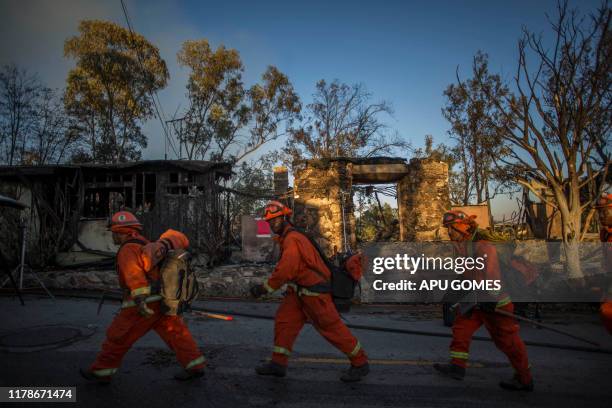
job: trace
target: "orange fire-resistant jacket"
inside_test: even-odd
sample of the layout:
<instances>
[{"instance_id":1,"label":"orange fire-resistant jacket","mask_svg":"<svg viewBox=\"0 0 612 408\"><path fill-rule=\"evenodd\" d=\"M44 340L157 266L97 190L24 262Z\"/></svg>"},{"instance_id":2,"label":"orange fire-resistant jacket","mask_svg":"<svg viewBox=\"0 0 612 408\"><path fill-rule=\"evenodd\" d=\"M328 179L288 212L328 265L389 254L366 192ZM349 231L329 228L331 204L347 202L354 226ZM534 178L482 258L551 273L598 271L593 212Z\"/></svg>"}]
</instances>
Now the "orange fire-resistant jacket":
<instances>
[{"instance_id":1,"label":"orange fire-resistant jacket","mask_svg":"<svg viewBox=\"0 0 612 408\"><path fill-rule=\"evenodd\" d=\"M459 256L468 256L475 259L481 257L485 259L485 266L481 271L475 268L467 269L463 275L462 279L468 279L477 281L488 280L502 280L500 265L497 252L495 245L488 241L483 240L472 242L468 241L456 243L455 247ZM489 290L489 294L495 298L499 302L498 307L510 303L510 298L503 290L498 293ZM468 249L468 245L473 244L473 254Z\"/></svg>"},{"instance_id":2,"label":"orange fire-resistant jacket","mask_svg":"<svg viewBox=\"0 0 612 408\"><path fill-rule=\"evenodd\" d=\"M156 266L148 271L146 270L142 252L143 244L130 242L123 245L117 254L116 260L118 277L120 286L126 291L126 299L131 299L136 296L147 295L151 295L151 283L159 280L159 270ZM148 240L139 234L135 234L130 239L142 241L146 244Z\"/></svg>"},{"instance_id":3,"label":"orange fire-resistant jacket","mask_svg":"<svg viewBox=\"0 0 612 408\"><path fill-rule=\"evenodd\" d=\"M272 274L264 284L265 288L270 292L276 291L284 284L290 282L297 284L298 286L309 287L331 280L331 272L315 248L306 236L301 233L294 230L292 226L287 226L278 240L279 240L281 251L281 257ZM314 271L318 271L325 276L325 279Z\"/></svg>"}]
</instances>

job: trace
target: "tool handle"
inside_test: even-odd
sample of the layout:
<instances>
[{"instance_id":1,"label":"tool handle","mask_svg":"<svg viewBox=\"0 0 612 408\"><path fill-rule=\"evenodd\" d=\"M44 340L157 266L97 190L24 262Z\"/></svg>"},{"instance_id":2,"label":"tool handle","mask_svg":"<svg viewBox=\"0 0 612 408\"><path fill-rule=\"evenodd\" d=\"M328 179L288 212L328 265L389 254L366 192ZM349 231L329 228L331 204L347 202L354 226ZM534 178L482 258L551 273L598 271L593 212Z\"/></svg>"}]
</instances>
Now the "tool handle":
<instances>
[{"instance_id":1,"label":"tool handle","mask_svg":"<svg viewBox=\"0 0 612 408\"><path fill-rule=\"evenodd\" d=\"M552 331L566 336L598 347L602 346L597 342L578 336L563 330L558 329L549 325L544 324L531 319L526 318L497 308L494 312L502 315L515 318L515 319L529 323L540 327L544 329Z\"/></svg>"},{"instance_id":2,"label":"tool handle","mask_svg":"<svg viewBox=\"0 0 612 408\"><path fill-rule=\"evenodd\" d=\"M197 311L192 311L192 313L200 316L212 318L227 321L232 321L234 317L230 316L210 313Z\"/></svg>"}]
</instances>

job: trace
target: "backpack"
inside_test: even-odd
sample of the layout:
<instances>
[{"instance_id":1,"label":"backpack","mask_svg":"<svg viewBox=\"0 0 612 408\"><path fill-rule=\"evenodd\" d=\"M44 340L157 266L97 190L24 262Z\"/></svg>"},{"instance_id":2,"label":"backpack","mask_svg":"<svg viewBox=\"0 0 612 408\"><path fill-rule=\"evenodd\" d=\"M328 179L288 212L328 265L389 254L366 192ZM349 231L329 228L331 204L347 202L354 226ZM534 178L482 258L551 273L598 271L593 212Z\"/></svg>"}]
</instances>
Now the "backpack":
<instances>
[{"instance_id":1,"label":"backpack","mask_svg":"<svg viewBox=\"0 0 612 408\"><path fill-rule=\"evenodd\" d=\"M346 253L340 256L339 261L340 266L335 266L335 264L328 261L327 264L331 263L334 267L332 269L332 293L335 305L339 312L349 312L355 292L355 289L358 285L361 291L360 281L361 275L361 255L357 254ZM359 263L359 278L356 278L355 272L346 267L357 259Z\"/></svg>"},{"instance_id":2,"label":"backpack","mask_svg":"<svg viewBox=\"0 0 612 408\"><path fill-rule=\"evenodd\" d=\"M194 271L190 266L190 261L191 257L190 253L183 249L177 249L168 251L160 267L160 291L163 301L163 310L165 315L175 315L180 314L191 309L191 303L197 298L199 291L199 285Z\"/></svg>"},{"instance_id":3,"label":"backpack","mask_svg":"<svg viewBox=\"0 0 612 408\"><path fill-rule=\"evenodd\" d=\"M174 249L168 249L167 245L159 241L147 243L137 239L131 239L125 243L137 243L142 245L142 254L145 267L147 271L158 265L160 269L159 293L162 298L162 312L166 315L179 315L186 311L190 310L192 302L197 298L199 291L199 285L197 281L195 273L190 265L191 256L189 252L182 248Z\"/></svg>"},{"instance_id":4,"label":"backpack","mask_svg":"<svg viewBox=\"0 0 612 408\"><path fill-rule=\"evenodd\" d=\"M355 288L360 285L360 280L362 275L361 262L361 255L348 253L338 255L337 263L327 258L315 240L303 231L293 228L293 230L305 236L316 250L330 271L331 273L331 281L327 281L327 277L322 272L313 269L313 271L323 278L331 286L330 290L335 306L339 312L349 312L351 307L351 301L354 296Z\"/></svg>"}]
</instances>

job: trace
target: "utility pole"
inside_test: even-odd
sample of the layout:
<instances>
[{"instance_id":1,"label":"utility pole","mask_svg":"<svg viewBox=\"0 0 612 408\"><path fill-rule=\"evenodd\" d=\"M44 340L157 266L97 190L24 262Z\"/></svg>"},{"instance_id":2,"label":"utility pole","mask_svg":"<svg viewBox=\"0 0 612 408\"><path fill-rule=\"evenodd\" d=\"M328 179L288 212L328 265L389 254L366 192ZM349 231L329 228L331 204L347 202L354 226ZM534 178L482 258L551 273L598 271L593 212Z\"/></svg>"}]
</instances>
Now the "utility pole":
<instances>
[{"instance_id":1,"label":"utility pole","mask_svg":"<svg viewBox=\"0 0 612 408\"><path fill-rule=\"evenodd\" d=\"M179 142L179 155L178 159L181 160L182 158L182 151L183 141L182 137L183 127L183 123L185 119L185 117L180 117L182 118L178 118L166 121L166 125L172 125L172 129L174 129L174 132L177 137L176 137ZM167 153L167 145L166 147L166 155Z\"/></svg>"}]
</instances>

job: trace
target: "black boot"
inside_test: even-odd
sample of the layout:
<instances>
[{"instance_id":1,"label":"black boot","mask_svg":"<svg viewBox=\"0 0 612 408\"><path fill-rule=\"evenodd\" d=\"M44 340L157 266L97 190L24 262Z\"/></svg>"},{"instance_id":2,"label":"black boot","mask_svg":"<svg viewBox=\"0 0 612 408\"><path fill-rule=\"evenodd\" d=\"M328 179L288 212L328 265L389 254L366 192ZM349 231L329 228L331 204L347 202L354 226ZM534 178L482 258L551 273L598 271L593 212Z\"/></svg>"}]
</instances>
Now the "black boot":
<instances>
[{"instance_id":1,"label":"black boot","mask_svg":"<svg viewBox=\"0 0 612 408\"><path fill-rule=\"evenodd\" d=\"M518 376L515 375L511 380L505 381L501 381L499 384L501 388L506 390L513 391L526 391L530 392L534 390L534 385L533 380L530 380L529 383L525 384L519 381Z\"/></svg>"},{"instance_id":2,"label":"black boot","mask_svg":"<svg viewBox=\"0 0 612 408\"><path fill-rule=\"evenodd\" d=\"M178 381L187 381L203 377L204 375L204 371L203 369L193 370L186 370L184 369L174 375L174 379Z\"/></svg>"},{"instance_id":3,"label":"black boot","mask_svg":"<svg viewBox=\"0 0 612 408\"><path fill-rule=\"evenodd\" d=\"M462 367L455 364L443 364L435 363L433 366L435 370L436 370L443 375L457 380L463 380L465 376L465 368Z\"/></svg>"},{"instance_id":4,"label":"black boot","mask_svg":"<svg viewBox=\"0 0 612 408\"><path fill-rule=\"evenodd\" d=\"M286 367L280 364L270 361L272 362L265 363L256 367L255 370L258 375L269 376L284 377L286 374Z\"/></svg>"},{"instance_id":5,"label":"black boot","mask_svg":"<svg viewBox=\"0 0 612 408\"><path fill-rule=\"evenodd\" d=\"M341 381L346 382L355 382L359 381L369 373L369 365L370 364L366 363L360 366L355 366L351 365L349 369L340 377Z\"/></svg>"},{"instance_id":6,"label":"black boot","mask_svg":"<svg viewBox=\"0 0 612 408\"><path fill-rule=\"evenodd\" d=\"M88 369L84 368L80 368L79 371L81 376L85 379L91 382L98 382L96 383L107 385L105 384L110 384L111 380L111 376L98 376Z\"/></svg>"}]
</instances>

